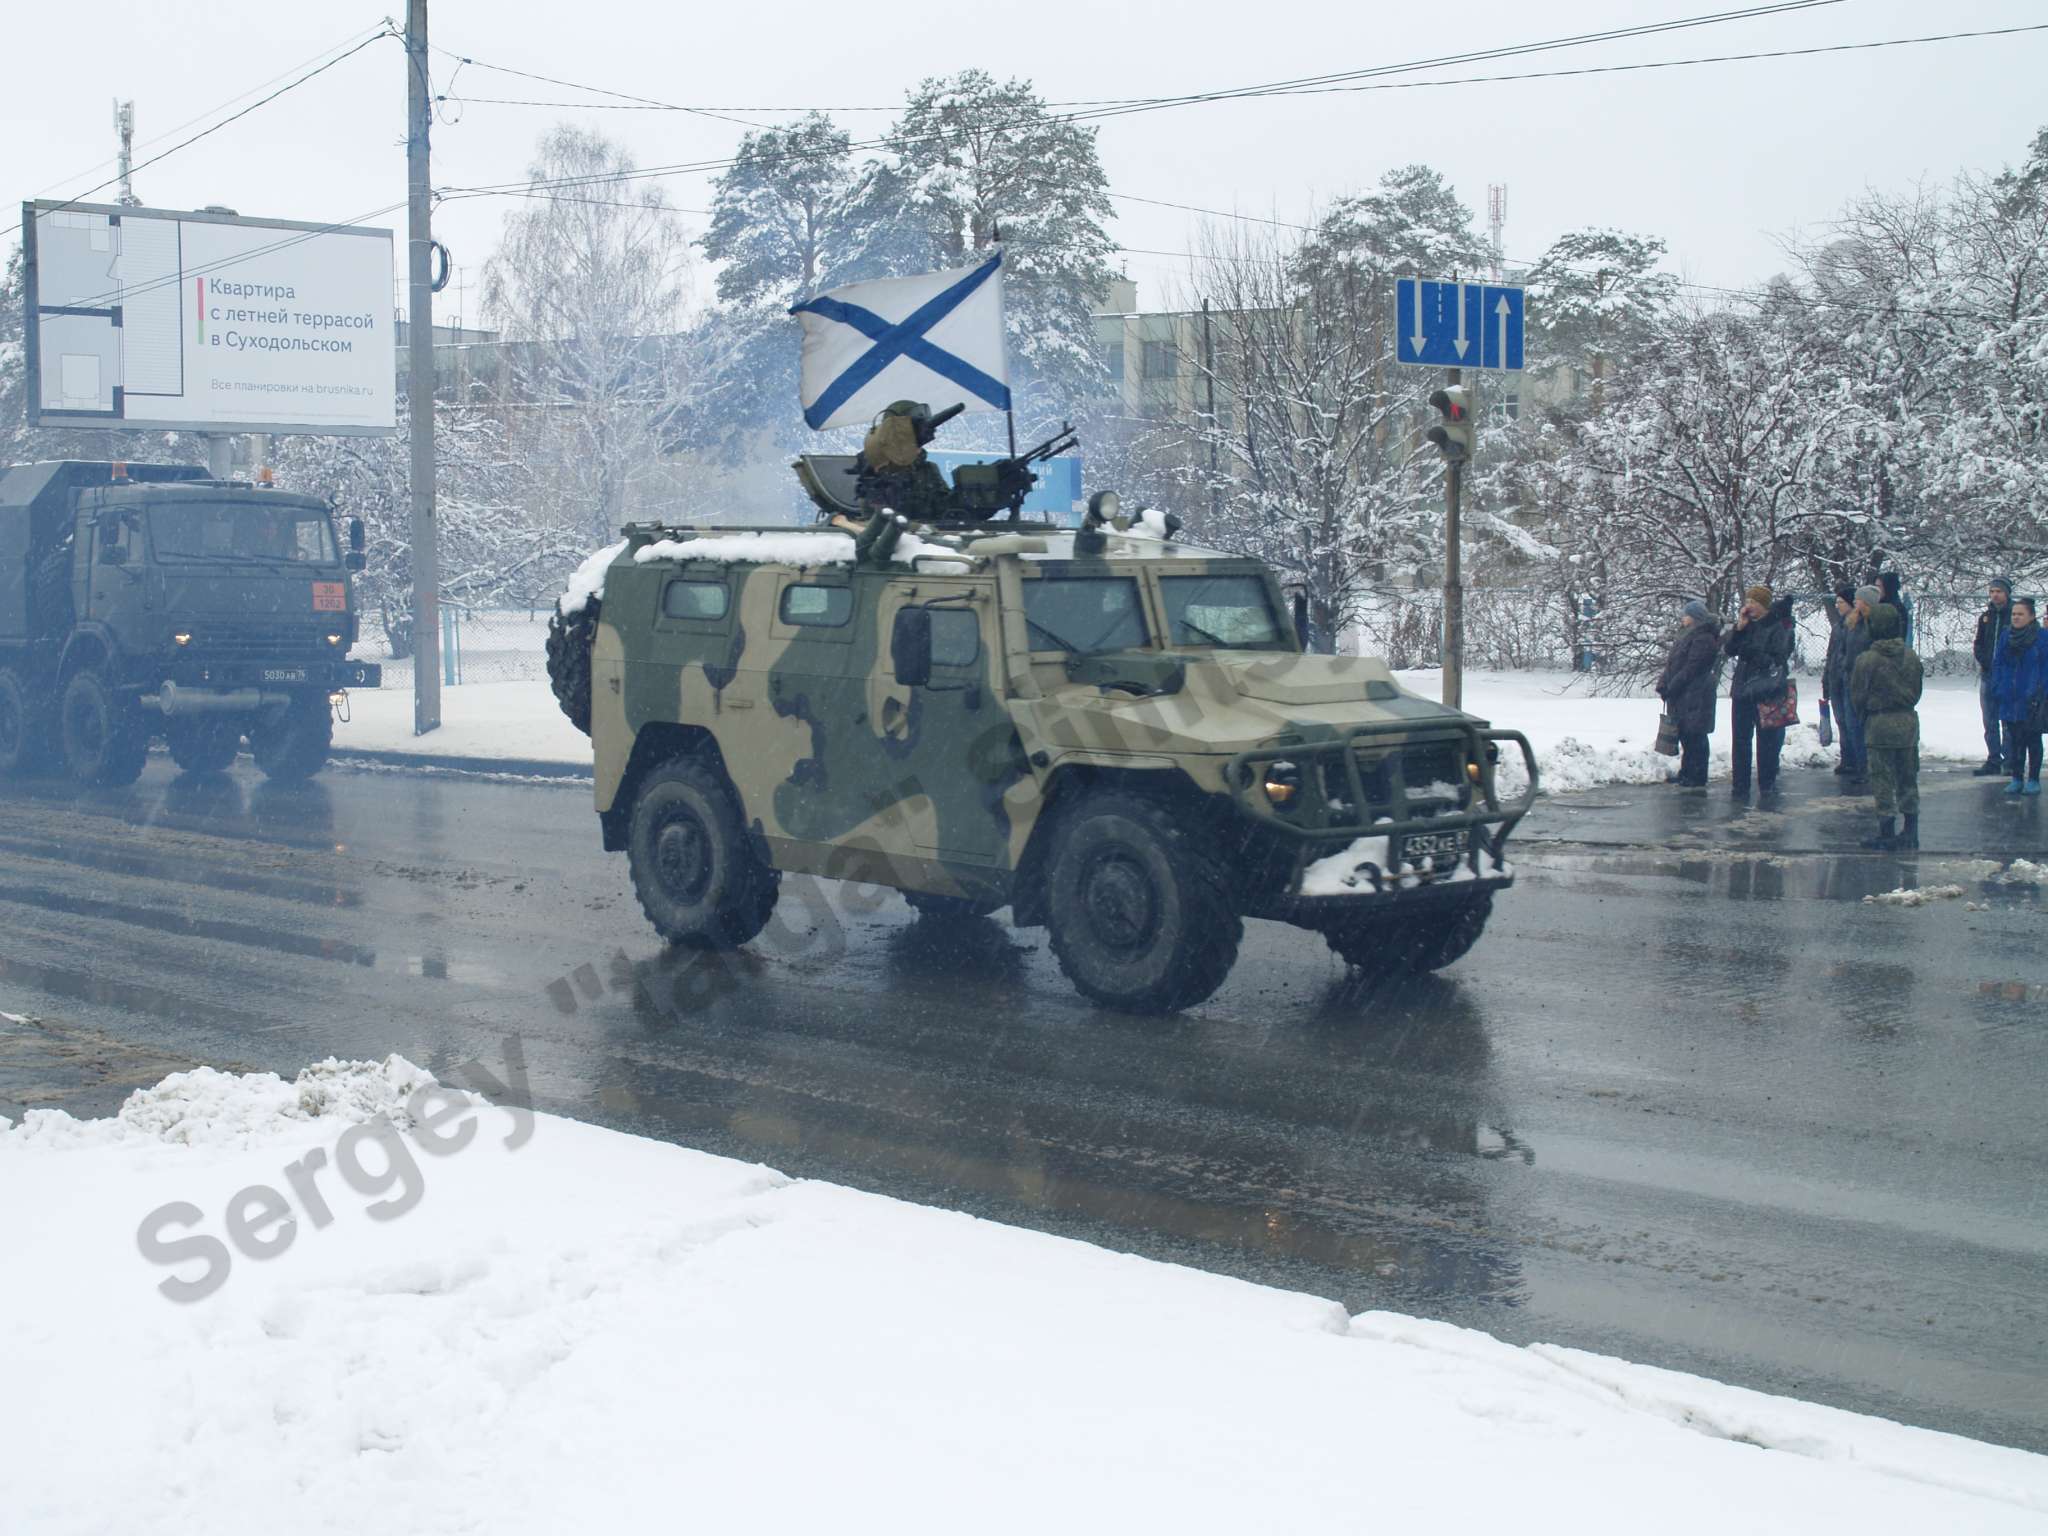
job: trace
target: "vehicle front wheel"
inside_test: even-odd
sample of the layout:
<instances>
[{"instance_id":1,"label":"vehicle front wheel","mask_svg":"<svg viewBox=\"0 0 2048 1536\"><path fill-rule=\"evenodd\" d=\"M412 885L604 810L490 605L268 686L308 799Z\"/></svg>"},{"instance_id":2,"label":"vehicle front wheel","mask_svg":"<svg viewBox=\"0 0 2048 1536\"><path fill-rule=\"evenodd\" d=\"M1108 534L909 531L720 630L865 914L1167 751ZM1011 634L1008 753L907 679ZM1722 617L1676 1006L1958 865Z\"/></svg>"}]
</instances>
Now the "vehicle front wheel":
<instances>
[{"instance_id":1,"label":"vehicle front wheel","mask_svg":"<svg viewBox=\"0 0 2048 1536\"><path fill-rule=\"evenodd\" d=\"M214 721L181 720L172 722L166 729L168 751L180 770L190 773L211 773L223 771L233 763L240 750L242 735L240 726Z\"/></svg>"},{"instance_id":2,"label":"vehicle front wheel","mask_svg":"<svg viewBox=\"0 0 2048 1536\"><path fill-rule=\"evenodd\" d=\"M1461 906L1432 913L1336 923L1324 929L1326 941L1348 966L1373 975L1421 974L1445 968L1467 954L1480 938L1490 915L1493 894L1487 892Z\"/></svg>"},{"instance_id":3,"label":"vehicle front wheel","mask_svg":"<svg viewBox=\"0 0 2048 1536\"><path fill-rule=\"evenodd\" d=\"M325 695L295 695L287 705L262 719L250 733L251 755L267 777L285 782L309 779L324 766L332 745L332 709Z\"/></svg>"},{"instance_id":4,"label":"vehicle front wheel","mask_svg":"<svg viewBox=\"0 0 2048 1536\"><path fill-rule=\"evenodd\" d=\"M34 773L47 766L52 748L51 722L47 706L19 671L11 668L0 668L0 777L10 777Z\"/></svg>"},{"instance_id":5,"label":"vehicle front wheel","mask_svg":"<svg viewBox=\"0 0 2048 1536\"><path fill-rule=\"evenodd\" d=\"M148 734L137 705L118 696L100 672L90 668L74 673L64 689L60 705L60 739L66 764L73 776L87 784L104 787L132 784L141 774L147 757Z\"/></svg>"},{"instance_id":6,"label":"vehicle front wheel","mask_svg":"<svg viewBox=\"0 0 2048 1536\"><path fill-rule=\"evenodd\" d=\"M669 759L648 772L635 796L628 831L628 859L636 894L651 925L670 943L722 949L744 945L765 927L778 898L780 874L760 861L750 846L737 797L718 766L686 753Z\"/></svg>"},{"instance_id":7,"label":"vehicle front wheel","mask_svg":"<svg viewBox=\"0 0 2048 1536\"><path fill-rule=\"evenodd\" d=\"M1136 1012L1167 1012L1198 1003L1213 993L1232 969L1242 937L1242 919L1229 896L1225 871L1200 848L1197 831L1177 822L1166 807L1136 794L1114 791L1093 795L1060 819L1047 870L1046 906L1051 945L1063 972L1081 994L1106 1005Z\"/></svg>"}]
</instances>

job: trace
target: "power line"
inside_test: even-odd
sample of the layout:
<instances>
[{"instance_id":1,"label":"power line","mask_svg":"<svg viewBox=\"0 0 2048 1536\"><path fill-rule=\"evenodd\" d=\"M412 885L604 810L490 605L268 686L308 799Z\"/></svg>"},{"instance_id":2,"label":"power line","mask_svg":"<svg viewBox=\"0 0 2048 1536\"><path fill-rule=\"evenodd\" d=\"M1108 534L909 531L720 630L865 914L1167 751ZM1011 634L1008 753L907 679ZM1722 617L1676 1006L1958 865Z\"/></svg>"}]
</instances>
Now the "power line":
<instances>
[{"instance_id":1,"label":"power line","mask_svg":"<svg viewBox=\"0 0 2048 1536\"><path fill-rule=\"evenodd\" d=\"M196 134L132 167L131 175L159 162L204 139L308 82L378 41L399 36L387 29L376 33L340 54ZM49 208L38 210L39 214L56 212L75 206L94 193L116 183L118 176L97 184ZM20 234L23 226L18 223L10 233Z\"/></svg>"},{"instance_id":2,"label":"power line","mask_svg":"<svg viewBox=\"0 0 2048 1536\"><path fill-rule=\"evenodd\" d=\"M1284 94L1305 87L1517 56L1837 5L1843 0L1786 0L1782 3L1471 51L1396 64L1371 66L1338 73L1175 96L1142 99L1126 104L1066 114L1056 120L1068 123L1093 121L1205 102ZM541 178L457 190L468 192L493 192L516 187L532 188L695 174L731 168L740 162L737 156L639 169L623 177L603 176ZM898 147L908 142L944 141L965 136L987 125L972 125L962 129L938 130L908 139L886 136L848 143L846 151ZM755 156L756 160L815 159L831 152L795 150ZM627 94L553 79L570 88L623 97ZM653 98L635 97L637 101L652 103Z\"/></svg>"}]
</instances>

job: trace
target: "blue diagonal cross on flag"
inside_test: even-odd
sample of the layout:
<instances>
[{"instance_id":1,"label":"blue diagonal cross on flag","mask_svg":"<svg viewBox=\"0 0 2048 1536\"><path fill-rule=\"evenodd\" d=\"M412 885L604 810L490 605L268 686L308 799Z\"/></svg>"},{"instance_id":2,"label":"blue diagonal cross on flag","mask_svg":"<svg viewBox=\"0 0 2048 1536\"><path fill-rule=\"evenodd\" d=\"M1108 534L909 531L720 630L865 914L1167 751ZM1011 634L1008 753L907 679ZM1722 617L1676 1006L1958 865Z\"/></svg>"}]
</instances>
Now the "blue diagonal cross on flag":
<instances>
[{"instance_id":1,"label":"blue diagonal cross on flag","mask_svg":"<svg viewBox=\"0 0 2048 1536\"><path fill-rule=\"evenodd\" d=\"M865 422L894 400L920 400L937 410L965 402L969 412L1006 410L1011 406L1003 339L1001 252L975 267L847 285L792 306L803 327L800 396L807 425L817 430Z\"/></svg>"}]
</instances>

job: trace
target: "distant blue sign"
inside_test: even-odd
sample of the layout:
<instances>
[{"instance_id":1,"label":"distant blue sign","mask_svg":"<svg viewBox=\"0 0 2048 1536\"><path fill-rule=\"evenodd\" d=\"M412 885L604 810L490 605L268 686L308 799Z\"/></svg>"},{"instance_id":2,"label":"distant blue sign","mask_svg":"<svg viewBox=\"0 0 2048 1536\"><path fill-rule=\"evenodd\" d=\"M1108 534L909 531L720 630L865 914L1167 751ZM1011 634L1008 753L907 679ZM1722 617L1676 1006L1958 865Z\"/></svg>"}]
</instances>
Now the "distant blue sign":
<instances>
[{"instance_id":1,"label":"distant blue sign","mask_svg":"<svg viewBox=\"0 0 2048 1536\"><path fill-rule=\"evenodd\" d=\"M1466 367L1503 371L1523 371L1525 290L1515 286L1405 278L1398 281L1396 298L1397 362L1432 367Z\"/></svg>"},{"instance_id":2,"label":"distant blue sign","mask_svg":"<svg viewBox=\"0 0 2048 1536\"><path fill-rule=\"evenodd\" d=\"M1024 513L1067 526L1077 526L1085 504L1082 488L1082 459L1078 456L1059 456L1032 466L1039 479L1024 501ZM927 457L950 477L960 465L996 462L1002 455L952 451L928 450Z\"/></svg>"}]
</instances>

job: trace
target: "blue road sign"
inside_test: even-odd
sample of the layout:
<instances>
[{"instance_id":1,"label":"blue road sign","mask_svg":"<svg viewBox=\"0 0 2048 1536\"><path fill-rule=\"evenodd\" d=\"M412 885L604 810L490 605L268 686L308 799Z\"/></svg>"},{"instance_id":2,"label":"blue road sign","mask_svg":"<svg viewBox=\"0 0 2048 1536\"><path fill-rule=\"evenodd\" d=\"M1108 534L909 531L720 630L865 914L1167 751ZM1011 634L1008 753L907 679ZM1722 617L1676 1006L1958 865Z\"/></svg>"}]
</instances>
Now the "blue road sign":
<instances>
[{"instance_id":1,"label":"blue road sign","mask_svg":"<svg viewBox=\"0 0 2048 1536\"><path fill-rule=\"evenodd\" d=\"M1504 371L1524 370L1525 289L1515 286L1402 278L1397 283L1396 323L1398 363L1437 367L1468 367Z\"/></svg>"}]
</instances>

